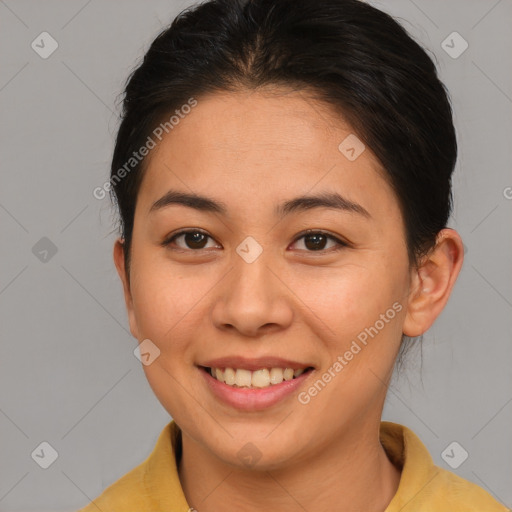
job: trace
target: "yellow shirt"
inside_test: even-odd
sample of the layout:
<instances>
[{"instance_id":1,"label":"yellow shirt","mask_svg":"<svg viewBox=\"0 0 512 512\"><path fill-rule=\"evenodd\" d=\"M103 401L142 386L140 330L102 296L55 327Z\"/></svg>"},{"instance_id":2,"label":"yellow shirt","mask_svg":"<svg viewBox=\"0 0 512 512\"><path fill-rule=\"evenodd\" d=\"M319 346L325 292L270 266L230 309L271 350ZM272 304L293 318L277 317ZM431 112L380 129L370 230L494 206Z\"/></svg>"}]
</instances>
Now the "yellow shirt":
<instances>
[{"instance_id":1,"label":"yellow shirt","mask_svg":"<svg viewBox=\"0 0 512 512\"><path fill-rule=\"evenodd\" d=\"M398 490L384 512L511 512L507 508L495 500L487 491L447 470L434 465L431 456L419 438L408 428L392 422L381 422L380 435L381 442L391 461L402 470ZM79 512L188 512L191 508L187 503L180 483L175 455L181 446L180 430L173 419L162 431L153 450L146 460L104 490L102 494Z\"/></svg>"}]
</instances>

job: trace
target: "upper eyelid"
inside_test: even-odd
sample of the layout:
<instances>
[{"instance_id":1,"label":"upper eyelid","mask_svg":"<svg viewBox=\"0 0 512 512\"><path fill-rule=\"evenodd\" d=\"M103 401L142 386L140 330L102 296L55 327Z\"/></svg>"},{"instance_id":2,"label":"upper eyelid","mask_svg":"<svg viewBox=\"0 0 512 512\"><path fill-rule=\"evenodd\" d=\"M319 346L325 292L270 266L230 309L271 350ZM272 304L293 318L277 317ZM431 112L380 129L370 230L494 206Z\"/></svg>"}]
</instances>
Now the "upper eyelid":
<instances>
[{"instance_id":1,"label":"upper eyelid","mask_svg":"<svg viewBox=\"0 0 512 512\"><path fill-rule=\"evenodd\" d=\"M292 243L296 242L305 236L309 234L320 234L324 235L337 243L341 246L347 246L350 244L342 238L336 235L334 235L325 230L318 228L319 229L310 228L299 233L295 238ZM214 240L216 239L205 231L199 228L189 228L187 229L183 229L165 238L162 245L169 245L172 241L181 236L190 233L194 233L198 232ZM201 250L185 249L193 252L197 252Z\"/></svg>"},{"instance_id":2,"label":"upper eyelid","mask_svg":"<svg viewBox=\"0 0 512 512\"><path fill-rule=\"evenodd\" d=\"M165 237L163 242L162 242L164 245L169 243L176 238L185 234L192 233L200 233L214 240L214 237L209 234L205 231L199 228L188 228L176 232Z\"/></svg>"}]
</instances>

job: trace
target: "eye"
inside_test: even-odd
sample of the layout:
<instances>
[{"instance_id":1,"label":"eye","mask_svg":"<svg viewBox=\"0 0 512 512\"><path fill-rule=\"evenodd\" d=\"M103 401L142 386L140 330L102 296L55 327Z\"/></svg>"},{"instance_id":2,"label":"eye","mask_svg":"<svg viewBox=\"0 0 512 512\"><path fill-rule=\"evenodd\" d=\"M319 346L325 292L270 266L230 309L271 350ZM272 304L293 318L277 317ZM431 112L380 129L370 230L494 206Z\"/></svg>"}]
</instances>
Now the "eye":
<instances>
[{"instance_id":1,"label":"eye","mask_svg":"<svg viewBox=\"0 0 512 512\"><path fill-rule=\"evenodd\" d=\"M314 252L325 251L331 249L338 250L344 247L349 247L348 243L342 241L336 237L325 232L311 229L304 232L292 243L297 244L299 240L304 239L303 244L307 252ZM161 245L165 247L175 244L178 249L196 251L208 248L207 245L207 239L214 239L200 229L189 229L187 230L182 230L170 236L163 241ZM326 247L329 241L333 242L334 246L330 247ZM181 239L181 245L177 241Z\"/></svg>"},{"instance_id":2,"label":"eye","mask_svg":"<svg viewBox=\"0 0 512 512\"><path fill-rule=\"evenodd\" d=\"M348 247L348 243L342 241L336 237L325 232L312 230L308 230L295 240L294 245L300 240L304 239L303 245L309 253L310 252L323 251L330 248L326 248L326 245L330 239L330 241L334 242L334 250L339 250L344 247Z\"/></svg>"},{"instance_id":3,"label":"eye","mask_svg":"<svg viewBox=\"0 0 512 512\"><path fill-rule=\"evenodd\" d=\"M162 242L162 246L166 247L171 245L174 241L179 249L190 250L198 250L205 249L207 244L207 239L209 238L213 240L211 237L201 230L197 229L181 230L178 233L174 234L167 238ZM185 246L176 243L180 238L185 245Z\"/></svg>"}]
</instances>

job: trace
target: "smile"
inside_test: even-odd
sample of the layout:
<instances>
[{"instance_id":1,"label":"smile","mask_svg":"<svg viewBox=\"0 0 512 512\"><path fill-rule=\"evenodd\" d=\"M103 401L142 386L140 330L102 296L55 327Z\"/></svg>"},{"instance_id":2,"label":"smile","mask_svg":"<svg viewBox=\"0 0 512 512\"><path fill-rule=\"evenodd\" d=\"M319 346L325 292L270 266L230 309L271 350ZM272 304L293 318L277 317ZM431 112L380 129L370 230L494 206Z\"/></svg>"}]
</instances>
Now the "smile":
<instances>
[{"instance_id":1,"label":"smile","mask_svg":"<svg viewBox=\"0 0 512 512\"><path fill-rule=\"evenodd\" d=\"M206 366L198 365L199 372L203 377L207 388L214 398L223 404L245 412L251 412L262 411L275 405L298 392L315 371L315 367L302 365L288 361L284 366L278 366L283 360L270 359L249 362L231 358L229 362L220 360L210 363Z\"/></svg>"},{"instance_id":2,"label":"smile","mask_svg":"<svg viewBox=\"0 0 512 512\"><path fill-rule=\"evenodd\" d=\"M271 368L263 368L253 371L245 369L228 367L224 368L215 367L215 368L206 367L205 370L214 378L218 381L224 383L229 386L240 388L252 389L257 388L259 389L280 384L284 381L290 381L298 377L313 368L281 368L277 367Z\"/></svg>"}]
</instances>

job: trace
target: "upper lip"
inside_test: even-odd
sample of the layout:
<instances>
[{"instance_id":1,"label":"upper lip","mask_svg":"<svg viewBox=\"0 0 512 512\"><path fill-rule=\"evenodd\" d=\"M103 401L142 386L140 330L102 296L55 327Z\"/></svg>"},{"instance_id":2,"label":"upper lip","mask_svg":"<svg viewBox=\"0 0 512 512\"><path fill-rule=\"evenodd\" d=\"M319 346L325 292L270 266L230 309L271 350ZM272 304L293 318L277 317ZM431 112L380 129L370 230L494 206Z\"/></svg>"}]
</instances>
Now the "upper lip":
<instances>
[{"instance_id":1,"label":"upper lip","mask_svg":"<svg viewBox=\"0 0 512 512\"><path fill-rule=\"evenodd\" d=\"M211 368L222 368L245 369L251 371L255 371L264 368L280 368L305 369L313 366L312 365L278 357L268 356L250 359L239 356L229 356L225 357L209 360L198 365Z\"/></svg>"}]
</instances>

